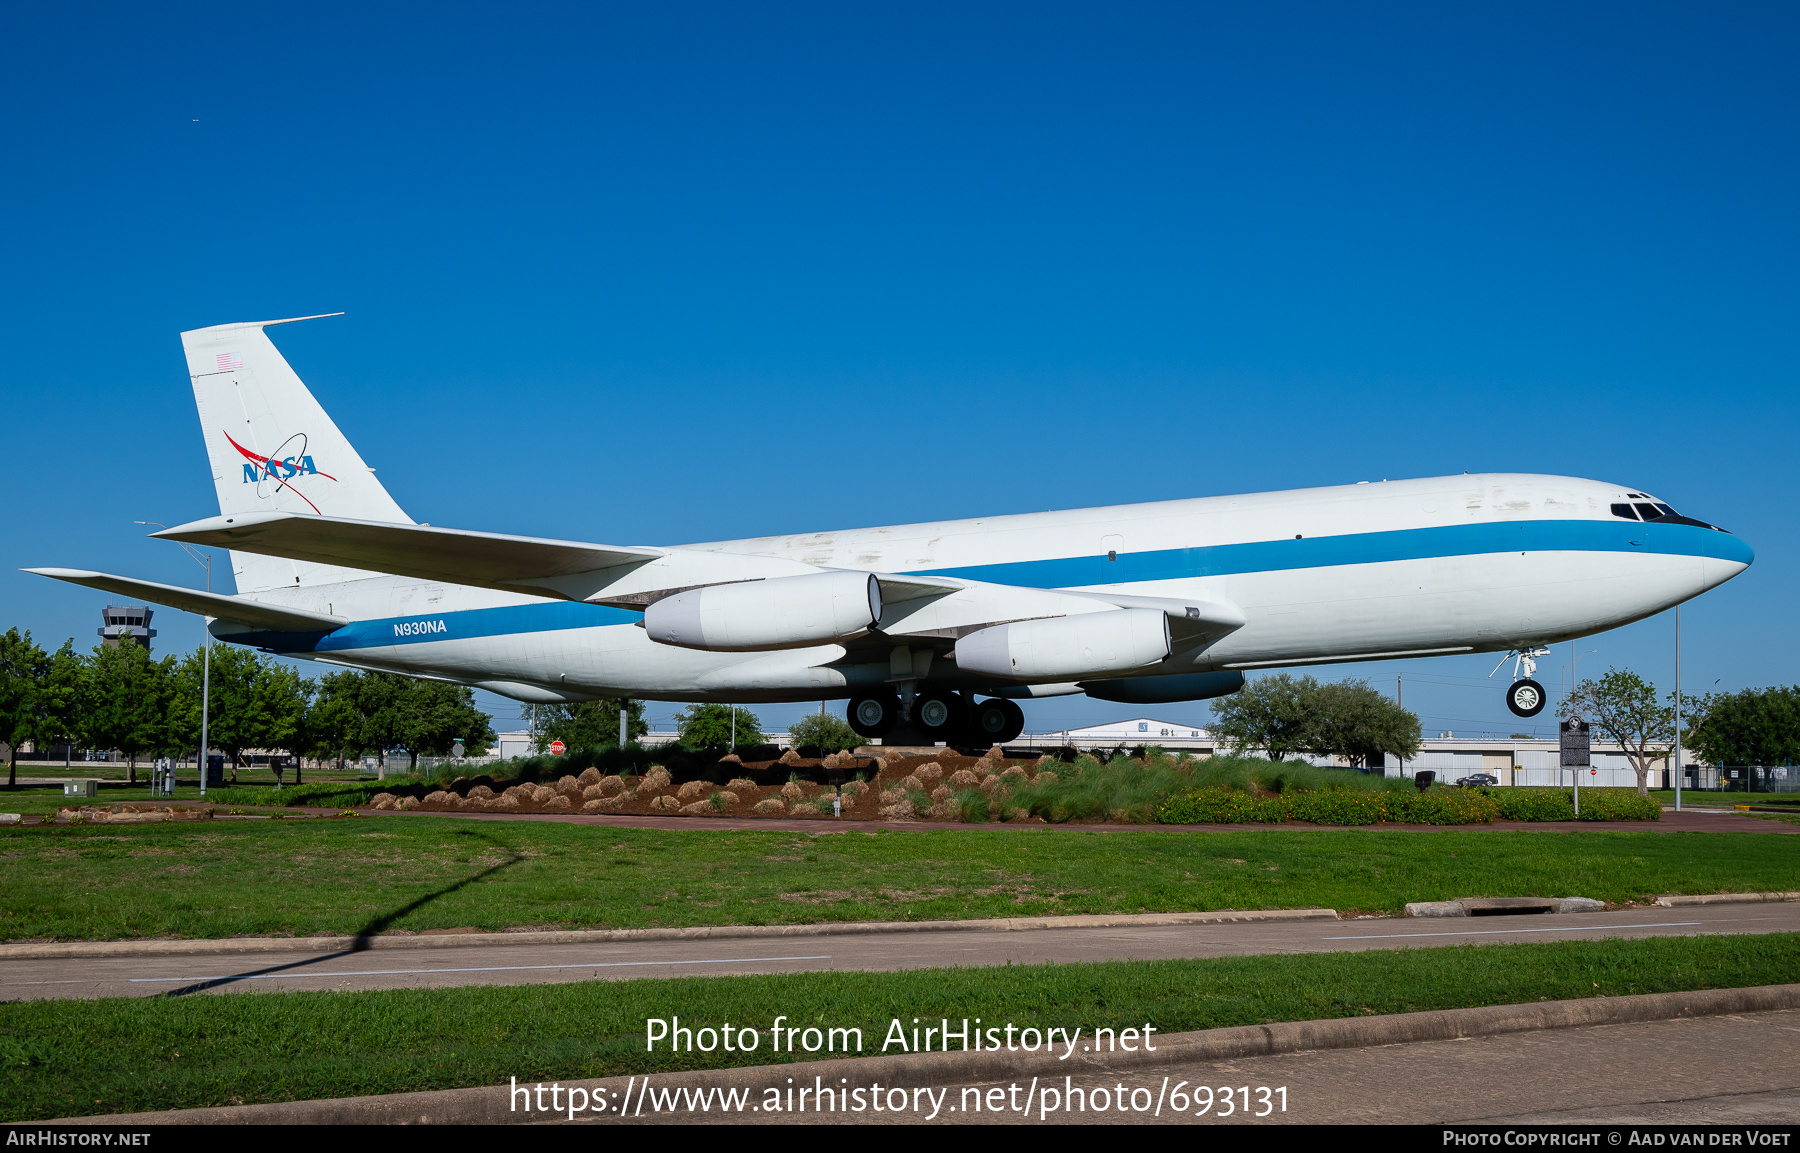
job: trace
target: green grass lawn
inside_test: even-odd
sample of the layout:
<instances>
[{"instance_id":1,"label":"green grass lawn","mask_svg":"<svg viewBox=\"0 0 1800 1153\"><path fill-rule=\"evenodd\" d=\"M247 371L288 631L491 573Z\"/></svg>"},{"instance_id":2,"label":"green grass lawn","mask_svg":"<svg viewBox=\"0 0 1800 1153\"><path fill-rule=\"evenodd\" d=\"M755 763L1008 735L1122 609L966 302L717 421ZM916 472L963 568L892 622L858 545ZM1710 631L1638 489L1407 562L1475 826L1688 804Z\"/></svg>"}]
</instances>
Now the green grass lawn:
<instances>
[{"instance_id":1,"label":"green grass lawn","mask_svg":"<svg viewBox=\"0 0 1800 1153\"><path fill-rule=\"evenodd\" d=\"M532 1083L679 1069L778 1063L792 1057L772 1051L767 1031L778 1013L795 1025L860 1027L865 1055L878 1055L890 1020L980 1017L985 1025L1049 1028L1154 1026L1161 1034L1226 1026L1576 998L1781 983L1800 973L1800 934L1471 946L1355 953L867 973L848 972L345 993L249 993L74 1002L40 1001L0 1005L0 1121L505 1084L510 1076ZM727 1023L761 1030L760 1046L750 1054L645 1052L645 1018L673 1016L695 1026Z\"/></svg>"},{"instance_id":2,"label":"green grass lawn","mask_svg":"<svg viewBox=\"0 0 1800 1153\"><path fill-rule=\"evenodd\" d=\"M151 794L148 768L140 768L140 781L135 785L125 784L122 775L111 785L102 785L93 799L64 796L61 785L33 784L31 778L21 773L18 788L9 790L0 786L0 811L36 815L50 815L69 805L122 803L139 804L161 803L171 798ZM279 807L283 804L283 794L292 791L294 784L290 775L285 789L277 790L264 772L264 780L251 782L234 787L227 785L235 804L254 804ZM192 802L218 797L221 789L214 787L204 799L200 793L196 774L185 778L195 783L179 785L173 795L174 800ZM341 782L347 785L373 780L368 777L353 774L339 775L308 771L305 784ZM72 777L99 776L74 771Z\"/></svg>"},{"instance_id":3,"label":"green grass lawn","mask_svg":"<svg viewBox=\"0 0 1800 1153\"><path fill-rule=\"evenodd\" d=\"M1222 833L1149 831L1079 832L1040 827L814 834L755 830L641 830L547 822L488 822L417 816L375 818L98 826L0 827L0 938L104 939L166 935L209 938L246 934L372 933L388 929L679 926L1317 906L1349 911L1396 912L1408 901L1476 896L1581 895L1617 902L1664 893L1795 889L1799 846L1785 837L1725 833L1280 831L1255 829Z\"/></svg>"}]
</instances>

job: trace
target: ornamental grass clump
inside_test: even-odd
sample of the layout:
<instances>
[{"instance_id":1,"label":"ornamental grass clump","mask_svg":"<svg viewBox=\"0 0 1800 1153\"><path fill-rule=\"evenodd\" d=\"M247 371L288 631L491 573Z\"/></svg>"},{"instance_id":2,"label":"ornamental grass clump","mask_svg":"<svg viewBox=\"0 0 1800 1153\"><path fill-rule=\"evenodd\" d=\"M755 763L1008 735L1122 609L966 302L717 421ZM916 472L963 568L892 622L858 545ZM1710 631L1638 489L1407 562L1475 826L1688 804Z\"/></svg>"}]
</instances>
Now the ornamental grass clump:
<instances>
[{"instance_id":1,"label":"ornamental grass clump","mask_svg":"<svg viewBox=\"0 0 1800 1153\"><path fill-rule=\"evenodd\" d=\"M1156 810L1164 798L1195 786L1200 761L1164 756L1134 760L1118 754L1104 763L1092 756L1081 756L1057 773L1042 771L1029 780L1013 780L1007 806L1020 808L1053 824L1074 820L1104 820L1122 811L1120 819L1138 824L1157 821Z\"/></svg>"},{"instance_id":2,"label":"ornamental grass clump","mask_svg":"<svg viewBox=\"0 0 1800 1153\"><path fill-rule=\"evenodd\" d=\"M980 788L965 788L955 793L950 802L956 812L958 820L968 823L983 823L989 820L990 812L990 799Z\"/></svg>"}]
</instances>

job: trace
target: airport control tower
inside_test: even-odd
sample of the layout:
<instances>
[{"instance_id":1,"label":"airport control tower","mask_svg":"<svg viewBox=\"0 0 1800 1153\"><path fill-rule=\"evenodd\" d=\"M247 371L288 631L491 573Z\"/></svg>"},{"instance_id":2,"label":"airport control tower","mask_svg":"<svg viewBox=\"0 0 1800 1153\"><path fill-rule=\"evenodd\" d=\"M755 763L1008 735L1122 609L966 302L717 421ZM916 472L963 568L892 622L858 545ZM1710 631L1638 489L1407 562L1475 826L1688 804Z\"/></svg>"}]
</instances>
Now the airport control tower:
<instances>
[{"instance_id":1,"label":"airport control tower","mask_svg":"<svg viewBox=\"0 0 1800 1153\"><path fill-rule=\"evenodd\" d=\"M158 634L148 626L154 611L146 606L108 605L103 611L103 627L97 631L106 646L118 646L122 641L139 644L148 652L151 640Z\"/></svg>"}]
</instances>

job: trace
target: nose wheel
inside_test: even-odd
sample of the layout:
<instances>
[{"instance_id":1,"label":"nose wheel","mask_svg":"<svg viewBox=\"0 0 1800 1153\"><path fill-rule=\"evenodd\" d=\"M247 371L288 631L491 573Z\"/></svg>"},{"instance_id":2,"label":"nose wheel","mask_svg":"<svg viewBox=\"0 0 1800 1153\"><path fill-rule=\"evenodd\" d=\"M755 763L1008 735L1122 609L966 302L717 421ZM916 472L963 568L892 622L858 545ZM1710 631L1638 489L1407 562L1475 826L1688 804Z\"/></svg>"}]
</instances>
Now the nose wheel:
<instances>
[{"instance_id":1,"label":"nose wheel","mask_svg":"<svg viewBox=\"0 0 1800 1153\"><path fill-rule=\"evenodd\" d=\"M1534 680L1528 678L1514 682L1508 689L1506 695L1506 703L1511 712L1520 717L1525 718L1536 716L1546 707L1547 696L1542 686Z\"/></svg>"},{"instance_id":2,"label":"nose wheel","mask_svg":"<svg viewBox=\"0 0 1800 1153\"><path fill-rule=\"evenodd\" d=\"M1509 711L1522 718L1536 717L1545 708L1548 698L1543 686L1534 680L1538 658L1548 655L1550 650L1544 647L1528 647L1507 653L1515 660L1514 680L1507 690L1506 701ZM1489 676L1498 672L1506 658L1502 657Z\"/></svg>"}]
</instances>

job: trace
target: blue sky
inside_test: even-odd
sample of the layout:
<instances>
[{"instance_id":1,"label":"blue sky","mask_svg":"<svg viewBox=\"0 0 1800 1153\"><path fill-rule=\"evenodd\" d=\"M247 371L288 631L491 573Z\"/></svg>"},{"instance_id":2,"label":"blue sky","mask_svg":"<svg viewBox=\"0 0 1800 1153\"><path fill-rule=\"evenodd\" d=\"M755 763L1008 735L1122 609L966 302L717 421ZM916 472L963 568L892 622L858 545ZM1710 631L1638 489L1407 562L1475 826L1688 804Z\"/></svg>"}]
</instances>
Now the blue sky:
<instances>
[{"instance_id":1,"label":"blue sky","mask_svg":"<svg viewBox=\"0 0 1800 1153\"><path fill-rule=\"evenodd\" d=\"M1796 429L1796 9L1780 5L1032 5L860 5L40 6L12 11L0 54L4 157L0 476L8 494L0 542L0 623L89 643L105 596L16 573L19 565L71 565L197 584L198 569L132 521L182 522L215 511L176 333L206 324L344 310L346 317L275 330L276 341L414 518L438 524L619 543L660 543L1495 469L1567 473L1631 484L1740 533L1759 553L1751 571L1684 609L1684 682L1689 689L1794 682L1796 528L1788 475ZM1428 731L1512 731L1489 656L1317 670L1391 687L1399 671ZM1669 679L1673 625L1664 616L1584 642L1583 672L1614 664ZM1126 707L1068 699L1029 706L1033 729L1112 719ZM197 621L163 611L164 646L194 643ZM1174 721L1205 718L1193 704L1148 710Z\"/></svg>"}]
</instances>

